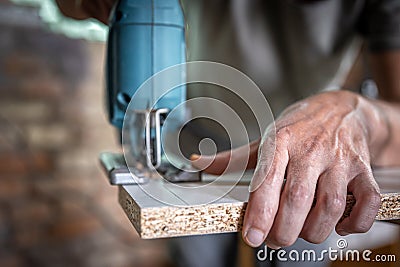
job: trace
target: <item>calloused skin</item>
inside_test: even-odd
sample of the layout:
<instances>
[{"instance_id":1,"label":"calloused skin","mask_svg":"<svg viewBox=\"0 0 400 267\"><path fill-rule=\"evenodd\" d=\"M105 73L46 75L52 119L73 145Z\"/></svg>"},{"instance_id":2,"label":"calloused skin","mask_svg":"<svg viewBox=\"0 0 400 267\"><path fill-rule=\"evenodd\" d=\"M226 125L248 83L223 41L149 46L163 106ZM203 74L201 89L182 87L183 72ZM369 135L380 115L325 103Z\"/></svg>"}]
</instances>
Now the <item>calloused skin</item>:
<instances>
[{"instance_id":1,"label":"calloused skin","mask_svg":"<svg viewBox=\"0 0 400 267\"><path fill-rule=\"evenodd\" d=\"M251 246L256 247L264 242L271 248L290 246L299 237L313 243L322 243L334 229L341 235L366 232L372 225L380 204L379 189L372 175L371 166L400 166L400 158L398 154L400 147L400 49L370 54L370 66L379 89L381 100L371 100L347 91L325 92L300 101L287 108L276 121L275 139L268 131L262 140L256 140L250 144L250 154L247 159L242 156L243 147L217 154L214 159L206 156L192 155L193 166L213 174L219 174L225 171L229 161L247 161L247 168L256 168L251 186L251 191L243 225L243 238ZM73 5L74 1L56 0L60 8L65 15L78 19L93 17L105 23L114 0L82 0L80 6ZM345 200L348 193L353 194L357 201L349 217L339 223L345 207ZM284 177L286 182L282 191ZM317 203L312 205L314 197ZM272 146L270 141L276 140ZM271 146L275 150L271 154Z\"/></svg>"}]
</instances>

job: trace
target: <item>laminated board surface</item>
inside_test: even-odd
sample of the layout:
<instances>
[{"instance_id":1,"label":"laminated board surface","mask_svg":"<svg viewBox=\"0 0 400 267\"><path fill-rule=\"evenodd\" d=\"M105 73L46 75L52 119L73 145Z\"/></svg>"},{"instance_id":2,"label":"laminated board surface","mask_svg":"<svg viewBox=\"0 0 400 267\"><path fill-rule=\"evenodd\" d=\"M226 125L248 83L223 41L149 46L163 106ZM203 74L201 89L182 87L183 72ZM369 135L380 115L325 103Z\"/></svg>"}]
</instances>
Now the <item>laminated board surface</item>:
<instances>
[{"instance_id":1,"label":"laminated board surface","mask_svg":"<svg viewBox=\"0 0 400 267\"><path fill-rule=\"evenodd\" d=\"M158 179L151 179L149 183L140 186L134 185L119 187L119 202L131 222L141 237L145 239L161 238L190 235L199 235L232 232L240 232L249 194L247 184L251 175L246 175L239 184L232 188L229 181L213 184L200 193L196 193L189 190L182 189ZM376 217L377 220L391 220L400 219L400 168L374 170L374 175L381 189L381 207ZM352 196L348 196L346 209L344 216L348 215L355 201ZM218 199L208 204L198 205L202 197ZM198 186L200 183L185 183L185 186ZM229 192L221 198L221 192ZM213 179L209 177L205 179Z\"/></svg>"}]
</instances>

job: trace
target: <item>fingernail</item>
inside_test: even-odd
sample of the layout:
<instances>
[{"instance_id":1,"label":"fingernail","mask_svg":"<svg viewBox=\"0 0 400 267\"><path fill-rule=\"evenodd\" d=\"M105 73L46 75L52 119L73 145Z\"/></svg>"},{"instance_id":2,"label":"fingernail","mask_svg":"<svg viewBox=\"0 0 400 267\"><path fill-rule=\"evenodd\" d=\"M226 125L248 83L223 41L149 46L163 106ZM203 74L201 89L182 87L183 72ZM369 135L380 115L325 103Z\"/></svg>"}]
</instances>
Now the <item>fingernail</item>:
<instances>
[{"instance_id":1,"label":"fingernail","mask_svg":"<svg viewBox=\"0 0 400 267\"><path fill-rule=\"evenodd\" d=\"M256 228L250 228L247 232L245 236L245 238L250 245L256 247L260 245L264 240L264 233L258 229Z\"/></svg>"},{"instance_id":2,"label":"fingernail","mask_svg":"<svg viewBox=\"0 0 400 267\"><path fill-rule=\"evenodd\" d=\"M345 231L340 231L342 232L337 233L342 236L346 236L350 234L351 233L349 233Z\"/></svg>"},{"instance_id":3,"label":"fingernail","mask_svg":"<svg viewBox=\"0 0 400 267\"><path fill-rule=\"evenodd\" d=\"M342 236L345 236L351 234L349 233L343 229L338 229L336 230L337 234L338 234Z\"/></svg>"},{"instance_id":4,"label":"fingernail","mask_svg":"<svg viewBox=\"0 0 400 267\"><path fill-rule=\"evenodd\" d=\"M199 159L200 157L201 156L197 154L193 154L190 156L190 160L194 161Z\"/></svg>"},{"instance_id":5,"label":"fingernail","mask_svg":"<svg viewBox=\"0 0 400 267\"><path fill-rule=\"evenodd\" d=\"M274 250L278 250L282 247L278 246L274 245L274 244L269 243L265 244L270 248Z\"/></svg>"}]
</instances>

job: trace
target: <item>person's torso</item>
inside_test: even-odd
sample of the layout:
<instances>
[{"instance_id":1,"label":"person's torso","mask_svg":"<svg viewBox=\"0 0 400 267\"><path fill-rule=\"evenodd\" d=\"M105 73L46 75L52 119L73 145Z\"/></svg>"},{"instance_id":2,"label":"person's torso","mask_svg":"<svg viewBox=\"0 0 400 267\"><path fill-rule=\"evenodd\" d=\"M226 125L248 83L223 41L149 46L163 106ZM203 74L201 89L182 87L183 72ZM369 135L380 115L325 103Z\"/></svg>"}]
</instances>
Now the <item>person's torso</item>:
<instances>
[{"instance_id":1,"label":"person's torso","mask_svg":"<svg viewBox=\"0 0 400 267\"><path fill-rule=\"evenodd\" d=\"M250 77L260 88L268 100L275 115L279 114L283 109L292 103L322 90L339 87L352 64L360 44L357 40L355 26L364 4L363 0L342 0L298 1L293 0L271 1L249 1L235 0L227 1L181 0L186 22L187 61L212 61L226 64L236 68ZM226 90L208 84L189 85L188 98L203 96L220 99L236 110L243 119L250 133L252 139L259 135L255 122L245 105ZM220 113L217 106L207 106L208 109L215 109L215 119L229 124L229 118Z\"/></svg>"}]
</instances>

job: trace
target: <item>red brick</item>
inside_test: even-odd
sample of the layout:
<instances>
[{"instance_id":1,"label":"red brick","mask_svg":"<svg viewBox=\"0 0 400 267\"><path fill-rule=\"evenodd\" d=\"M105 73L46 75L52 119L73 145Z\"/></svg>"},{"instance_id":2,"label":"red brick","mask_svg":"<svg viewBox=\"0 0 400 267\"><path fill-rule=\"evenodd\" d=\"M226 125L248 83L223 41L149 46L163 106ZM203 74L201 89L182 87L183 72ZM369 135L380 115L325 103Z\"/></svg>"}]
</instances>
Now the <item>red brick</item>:
<instances>
[{"instance_id":1,"label":"red brick","mask_svg":"<svg viewBox=\"0 0 400 267\"><path fill-rule=\"evenodd\" d=\"M28 201L17 206L13 206L11 213L11 219L16 222L20 224L29 224L38 225L46 223L50 220L53 215L51 211L50 203L46 203L45 201L28 200Z\"/></svg>"},{"instance_id":2,"label":"red brick","mask_svg":"<svg viewBox=\"0 0 400 267\"><path fill-rule=\"evenodd\" d=\"M30 79L25 79L19 82L17 86L14 89L19 96L24 98L28 98L32 99L52 101L53 102L47 102L47 104L56 105L60 102L61 99L65 98L66 89L63 86L60 81L52 77L47 77L33 77Z\"/></svg>"},{"instance_id":3,"label":"red brick","mask_svg":"<svg viewBox=\"0 0 400 267\"><path fill-rule=\"evenodd\" d=\"M110 186L99 167L97 156L101 150L118 150L117 137L114 130L106 120L103 90L104 44L86 42L74 40L38 29L5 26L0 23L1 57L0 67L3 71L0 86L0 149L0 190L1 224L2 239L0 245L0 266L99 266L134 266L164 266L166 256L164 242L143 242L139 238L117 201L116 188ZM17 261L29 259L29 264ZM156 248L156 254L151 253ZM9 255L3 252L10 251Z\"/></svg>"},{"instance_id":4,"label":"red brick","mask_svg":"<svg viewBox=\"0 0 400 267\"><path fill-rule=\"evenodd\" d=\"M41 152L21 151L23 152L11 153L0 153L0 175L31 175L34 173L42 173L51 171L54 167L54 163L51 154Z\"/></svg>"},{"instance_id":5,"label":"red brick","mask_svg":"<svg viewBox=\"0 0 400 267\"><path fill-rule=\"evenodd\" d=\"M68 239L72 239L83 236L93 233L97 231L101 228L101 225L96 217L92 213L81 208L75 204L63 202L60 211L59 209L60 214L53 226L50 228L48 233L51 239L60 241Z\"/></svg>"},{"instance_id":6,"label":"red brick","mask_svg":"<svg viewBox=\"0 0 400 267\"><path fill-rule=\"evenodd\" d=\"M26 179L24 177L20 176L14 174L13 176L8 176L0 174L1 183L0 190L0 200L4 200L13 201L11 200L16 199L27 196L26 195L28 190L27 185Z\"/></svg>"},{"instance_id":7,"label":"red brick","mask_svg":"<svg viewBox=\"0 0 400 267\"><path fill-rule=\"evenodd\" d=\"M24 157L17 154L0 154L0 175L11 174L15 175L20 174L27 174L28 170L28 166L29 162Z\"/></svg>"},{"instance_id":8,"label":"red brick","mask_svg":"<svg viewBox=\"0 0 400 267\"><path fill-rule=\"evenodd\" d=\"M33 53L29 52L23 52L20 51L8 54L3 60L3 66L4 70L8 76L15 77L31 77L40 76L43 72L46 66L43 66L42 59Z\"/></svg>"},{"instance_id":9,"label":"red brick","mask_svg":"<svg viewBox=\"0 0 400 267\"><path fill-rule=\"evenodd\" d=\"M49 229L49 235L53 240L57 240L59 242L63 242L68 239L72 239L85 236L98 230L100 225L96 218L92 217L93 218L79 218L79 217L72 221L59 222Z\"/></svg>"},{"instance_id":10,"label":"red brick","mask_svg":"<svg viewBox=\"0 0 400 267\"><path fill-rule=\"evenodd\" d=\"M18 249L24 248L28 248L36 245L42 242L43 238L43 231L41 231L39 227L36 227L36 225L27 225L24 227L18 228L15 232L14 240L16 245Z\"/></svg>"},{"instance_id":11,"label":"red brick","mask_svg":"<svg viewBox=\"0 0 400 267\"><path fill-rule=\"evenodd\" d=\"M36 153L31 153L29 158L30 160L30 166L35 172L44 173L49 172L54 170L55 166L54 159L54 155L50 153L42 152L34 152Z\"/></svg>"}]
</instances>

